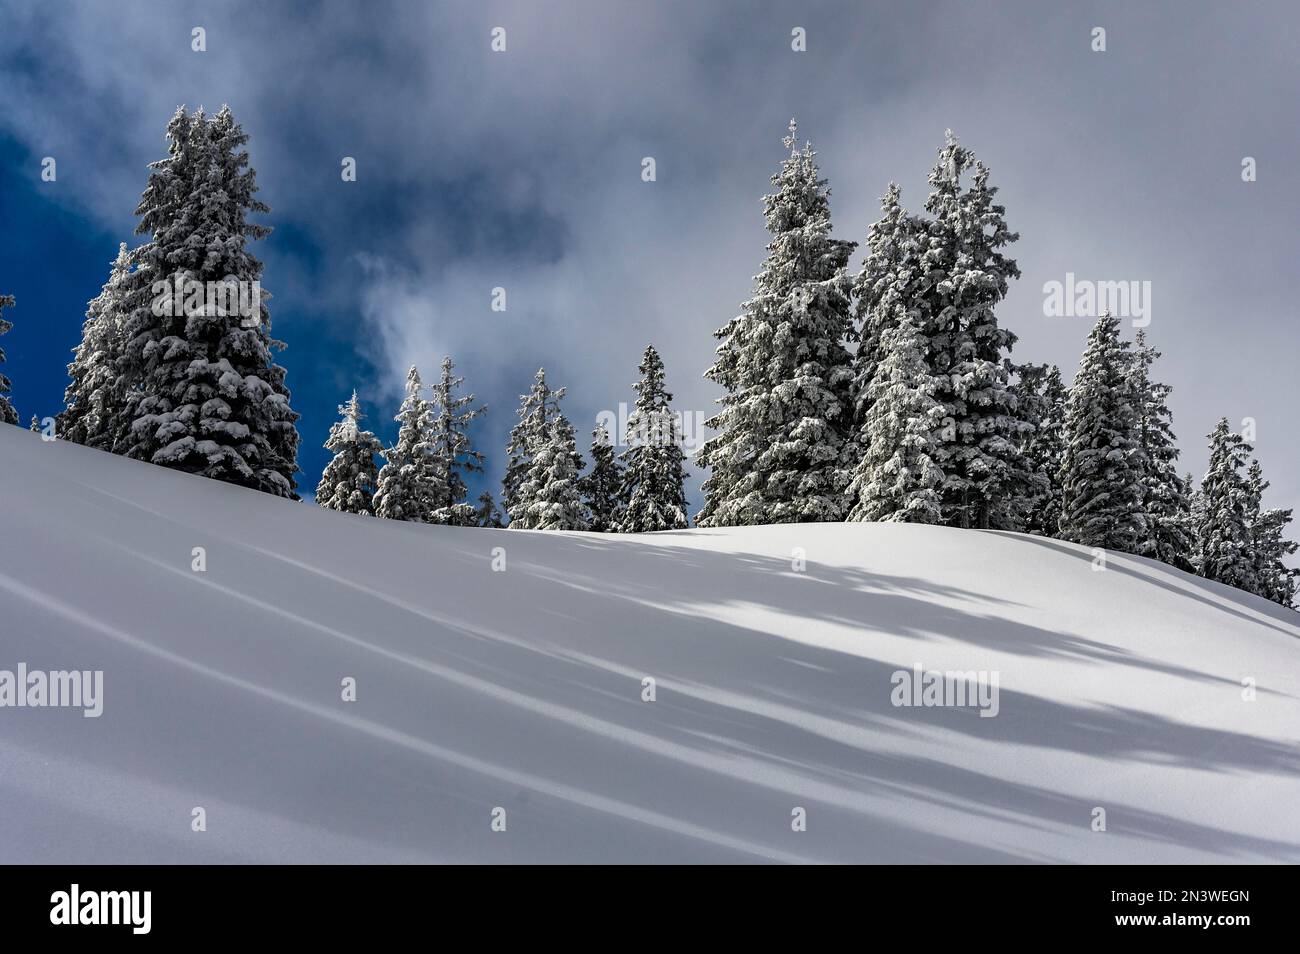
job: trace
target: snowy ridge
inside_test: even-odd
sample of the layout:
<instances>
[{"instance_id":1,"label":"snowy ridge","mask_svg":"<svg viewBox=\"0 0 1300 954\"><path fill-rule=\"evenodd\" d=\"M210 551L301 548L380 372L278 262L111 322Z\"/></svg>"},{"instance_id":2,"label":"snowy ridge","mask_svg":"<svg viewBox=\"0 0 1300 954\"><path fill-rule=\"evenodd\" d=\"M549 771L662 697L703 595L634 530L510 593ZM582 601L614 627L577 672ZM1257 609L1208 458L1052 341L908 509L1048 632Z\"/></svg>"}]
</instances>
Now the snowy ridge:
<instances>
[{"instance_id":1,"label":"snowy ridge","mask_svg":"<svg viewBox=\"0 0 1300 954\"><path fill-rule=\"evenodd\" d=\"M104 715L90 720L74 709L0 708L0 862L451 861L1300 861L1300 629L1295 612L1141 558L1113 554L1099 573L1088 549L1043 538L912 525L832 524L682 531L650 536L504 531L429 526L355 518L0 426L0 668L104 670ZM925 669L999 672L998 716L967 709L892 706L891 676L920 662ZM357 702L340 700L342 678L357 679ZM207 831L190 831L193 807L206 809ZM206 572L191 570L193 547L206 548ZM794 807L806 809L807 831L790 830ZM492 571L492 548L505 547L506 572ZM506 809L507 831L491 830L493 808ZM641 701L645 676L656 679L656 702ZM1106 832L1092 831L1094 807L1106 809ZM1257 681L1255 702L1241 699L1244 677ZM795 547L806 552L806 571L791 568Z\"/></svg>"}]
</instances>

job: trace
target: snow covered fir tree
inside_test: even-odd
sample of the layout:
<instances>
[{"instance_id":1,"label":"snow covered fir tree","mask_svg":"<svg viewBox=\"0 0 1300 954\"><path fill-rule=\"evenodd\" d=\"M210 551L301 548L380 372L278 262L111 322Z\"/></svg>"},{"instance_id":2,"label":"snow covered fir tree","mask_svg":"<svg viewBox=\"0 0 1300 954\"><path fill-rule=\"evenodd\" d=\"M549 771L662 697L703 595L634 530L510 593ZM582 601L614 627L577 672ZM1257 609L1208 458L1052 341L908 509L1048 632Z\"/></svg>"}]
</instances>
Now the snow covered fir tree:
<instances>
[{"instance_id":1,"label":"snow covered fir tree","mask_svg":"<svg viewBox=\"0 0 1300 954\"><path fill-rule=\"evenodd\" d=\"M913 520L965 527L1025 529L1027 501L1047 493L1047 480L1024 459L1024 447L1034 429L1012 385L1009 353L1017 338L1000 324L995 310L1020 270L1002 249L1019 238L1007 225L987 168L949 132L928 178L931 188L922 217L903 208L899 186L891 184L882 200L882 217L869 228L865 260L854 285L858 326L854 385L858 456L850 502L858 520L870 513L888 514L890 520ZM892 444L906 428L913 460L909 463ZM861 494L870 487L876 495L892 484L894 504L876 497L864 505ZM897 505L909 486L920 494L913 507ZM896 379L881 385L873 379L880 372ZM910 387L896 381L904 365ZM904 399L914 403L909 411L896 407ZM938 495L938 513L931 506L932 491ZM900 345L915 356L900 355Z\"/></svg>"},{"instance_id":2,"label":"snow covered fir tree","mask_svg":"<svg viewBox=\"0 0 1300 954\"><path fill-rule=\"evenodd\" d=\"M1252 448L1239 435L1230 431L1226 418L1219 421L1210 435L1210 457L1206 474L1200 486L1201 521L1197 529L1197 567L1200 575L1242 589L1253 590L1255 582L1255 558L1251 551L1252 523L1259 506L1256 494L1261 489L1257 481L1254 487L1247 481L1246 462Z\"/></svg>"},{"instance_id":3,"label":"snow covered fir tree","mask_svg":"<svg viewBox=\"0 0 1300 954\"><path fill-rule=\"evenodd\" d=\"M121 389L124 383L117 373L117 364L122 353L123 313L124 299L130 288L131 258L126 243L121 243L108 279L99 296L90 302L82 332L82 339L68 368L70 382L64 393L65 408L56 418L57 432L62 439L110 451L115 450L116 437L122 430L121 412L124 396Z\"/></svg>"},{"instance_id":4,"label":"snow covered fir tree","mask_svg":"<svg viewBox=\"0 0 1300 954\"><path fill-rule=\"evenodd\" d=\"M405 398L395 419L400 426L396 445L384 452L385 462L377 477L377 487L373 501L375 515L381 518L429 523L434 513L447 498L447 476L433 448L432 415L431 403L424 395L424 387L417 367L412 365L407 374Z\"/></svg>"},{"instance_id":5,"label":"snow covered fir tree","mask_svg":"<svg viewBox=\"0 0 1300 954\"><path fill-rule=\"evenodd\" d=\"M551 440L553 432L552 424L560 417L559 404L565 394L565 388L552 389L547 382L544 366L537 371L529 393L520 397L521 404L516 413L519 419L512 429L506 449L508 458L502 489L503 506L512 525L530 529L530 513L532 501L528 494L536 488L536 481L529 485L529 491L525 492L536 456Z\"/></svg>"},{"instance_id":6,"label":"snow covered fir tree","mask_svg":"<svg viewBox=\"0 0 1300 954\"><path fill-rule=\"evenodd\" d=\"M466 526L476 525L475 509L466 502L468 495L467 477L483 471L485 456L474 449L468 430L470 422L481 416L487 408L476 405L474 394L457 395L465 379L454 374L454 365L451 356L443 358L440 379L431 387L430 451L443 478L436 492L430 522Z\"/></svg>"},{"instance_id":7,"label":"snow covered fir tree","mask_svg":"<svg viewBox=\"0 0 1300 954\"><path fill-rule=\"evenodd\" d=\"M257 197L256 175L243 148L248 138L225 106L213 117L178 109L167 130L169 157L152 164L152 172L136 213L141 218L136 232L151 236L133 255L136 268L125 302L120 392L125 395L124 431L116 438L128 456L285 496L294 496L298 437L283 368L273 362L272 351L283 346L270 337L269 294L260 289L262 266L248 248L249 241L265 237L271 229L248 221L249 214L270 212ZM227 303L235 295L246 308L233 308L208 300L207 288L225 286Z\"/></svg>"},{"instance_id":8,"label":"snow covered fir tree","mask_svg":"<svg viewBox=\"0 0 1300 954\"><path fill-rule=\"evenodd\" d=\"M783 143L790 152L772 181L775 190L763 198L766 229L773 235L751 299L743 303L741 312L714 334L721 342L707 377L725 388L721 412L706 423L719 433L705 441L697 456L698 465L712 470L703 487L705 502L696 519L698 526L713 526L842 520L853 462L852 429L852 360L846 343L852 335L852 279L846 267L856 243L831 238L830 193L809 145L798 148L794 120Z\"/></svg>"},{"instance_id":9,"label":"snow covered fir tree","mask_svg":"<svg viewBox=\"0 0 1300 954\"><path fill-rule=\"evenodd\" d=\"M1007 227L1004 208L995 202L997 188L989 184L989 170L950 133L928 178L932 189L925 206L928 214L918 305L930 349L930 361L946 416L934 461L944 475L942 490L944 521L953 526L1021 530L1019 502L1033 491L1020 446L1032 427L1020 416L1010 379L1008 355L1017 337L999 324L995 309L1006 295L1010 279L1019 277L1018 265L1002 251L1019 237ZM963 189L962 175L972 172L970 184Z\"/></svg>"},{"instance_id":10,"label":"snow covered fir tree","mask_svg":"<svg viewBox=\"0 0 1300 954\"><path fill-rule=\"evenodd\" d=\"M557 412L550 422L545 433L532 444L531 459L527 474L516 495L509 526L513 528L543 530L589 530L590 517L581 495L580 476L583 461L576 448L576 437L572 426L563 414Z\"/></svg>"},{"instance_id":11,"label":"snow covered fir tree","mask_svg":"<svg viewBox=\"0 0 1300 954\"><path fill-rule=\"evenodd\" d=\"M850 511L847 519L857 521L889 520L922 523L941 523L942 517L941 487L945 476L934 460L947 409L936 399L936 383L925 362L925 339L907 314L898 323L887 328L879 340L876 360L870 376L859 446L865 447L849 489Z\"/></svg>"},{"instance_id":12,"label":"snow covered fir tree","mask_svg":"<svg viewBox=\"0 0 1300 954\"><path fill-rule=\"evenodd\" d=\"M317 504L327 509L362 515L374 515L373 499L379 482L376 455L383 455L383 445L374 434L359 427L363 417L355 390L349 401L338 408L342 419L332 426L325 446L334 456L325 468L315 494Z\"/></svg>"},{"instance_id":13,"label":"snow covered fir tree","mask_svg":"<svg viewBox=\"0 0 1300 954\"><path fill-rule=\"evenodd\" d=\"M1094 326L1068 399L1065 422L1066 439L1061 466L1062 510L1060 521L1060 538L1092 547L1136 553L1140 541L1147 539L1148 526L1143 509L1143 452L1137 436L1138 417L1131 388L1129 343L1121 340L1118 318L1104 313Z\"/></svg>"},{"instance_id":14,"label":"snow covered fir tree","mask_svg":"<svg viewBox=\"0 0 1300 954\"><path fill-rule=\"evenodd\" d=\"M270 337L269 294L261 289L262 264L250 252L249 242L267 236L271 228L249 221L249 214L270 212L256 196L258 185L245 148L248 138L226 106L210 118L201 108L190 114L181 106L167 126L168 156L154 163L136 213L146 243L130 252L122 243L100 295L89 304L56 431L67 440L286 497L295 497L299 437L283 370L271 356L284 345Z\"/></svg>"},{"instance_id":15,"label":"snow covered fir tree","mask_svg":"<svg viewBox=\"0 0 1300 954\"><path fill-rule=\"evenodd\" d=\"M1292 508L1261 508L1262 492L1269 484L1262 479L1259 461L1252 461L1248 476L1251 486L1252 518L1251 529L1252 554L1253 560L1250 590L1260 596L1286 606L1293 605L1300 582L1300 568L1292 567L1289 563L1300 548L1300 543L1286 538L1286 529L1293 519Z\"/></svg>"},{"instance_id":16,"label":"snow covered fir tree","mask_svg":"<svg viewBox=\"0 0 1300 954\"><path fill-rule=\"evenodd\" d=\"M619 493L620 506L614 524L620 532L633 533L683 529L688 525L684 483L686 475L684 468L685 454L681 447L676 418L671 407L672 395L666 390L664 364L653 345L648 345L639 368L642 377L633 387L637 394L634 410L628 418L626 440L628 446L622 455L622 478Z\"/></svg>"},{"instance_id":17,"label":"snow covered fir tree","mask_svg":"<svg viewBox=\"0 0 1300 954\"><path fill-rule=\"evenodd\" d=\"M1144 330L1139 330L1135 336L1130 387L1133 396L1141 466L1142 508L1147 531L1137 545L1137 552L1185 570L1193 569L1194 545L1190 506L1190 488L1179 473L1177 465L1179 455L1168 400L1172 388L1151 378L1151 369L1161 354L1148 344Z\"/></svg>"},{"instance_id":18,"label":"snow covered fir tree","mask_svg":"<svg viewBox=\"0 0 1300 954\"><path fill-rule=\"evenodd\" d=\"M581 479L580 487L590 518L590 529L594 532L611 532L617 530L620 520L620 504L619 495L622 484L622 471L607 428L603 423L599 423L592 433L590 452L592 462L590 471Z\"/></svg>"},{"instance_id":19,"label":"snow covered fir tree","mask_svg":"<svg viewBox=\"0 0 1300 954\"><path fill-rule=\"evenodd\" d=\"M1064 431L1068 394L1057 366L1027 363L1015 365L1017 401L1022 418L1032 425L1032 431L1023 438L1021 450L1031 481L1032 492L1024 502L1024 531L1051 536L1059 530L1061 507L1059 475L1064 451Z\"/></svg>"},{"instance_id":20,"label":"snow covered fir tree","mask_svg":"<svg viewBox=\"0 0 1300 954\"><path fill-rule=\"evenodd\" d=\"M856 442L854 472L847 494L848 519L905 521L941 523L940 497L943 475L934 460L946 411L936 398L940 386L931 367L929 342L920 326L921 257L925 248L926 223L903 208L899 185L891 183L881 201L882 217L869 227L864 262L854 282L857 348L854 358L854 425Z\"/></svg>"}]
</instances>

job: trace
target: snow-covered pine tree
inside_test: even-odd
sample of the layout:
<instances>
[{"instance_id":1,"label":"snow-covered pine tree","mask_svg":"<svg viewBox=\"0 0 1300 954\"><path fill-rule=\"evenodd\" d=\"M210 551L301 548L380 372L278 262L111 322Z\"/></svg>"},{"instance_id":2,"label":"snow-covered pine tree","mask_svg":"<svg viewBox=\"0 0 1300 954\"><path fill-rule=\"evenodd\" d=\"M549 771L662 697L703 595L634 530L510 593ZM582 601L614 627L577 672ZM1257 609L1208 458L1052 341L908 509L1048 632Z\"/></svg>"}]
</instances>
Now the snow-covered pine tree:
<instances>
[{"instance_id":1,"label":"snow-covered pine tree","mask_svg":"<svg viewBox=\"0 0 1300 954\"><path fill-rule=\"evenodd\" d=\"M1179 452L1172 429L1172 415L1167 403L1172 387L1153 380L1150 369L1161 354L1147 343L1145 332L1138 330L1133 347L1131 389L1137 414L1137 436L1142 452L1143 471L1142 479L1146 534L1138 543L1137 552L1185 570L1191 570L1195 541L1189 527L1190 507L1189 488L1177 470Z\"/></svg>"},{"instance_id":2,"label":"snow-covered pine tree","mask_svg":"<svg viewBox=\"0 0 1300 954\"><path fill-rule=\"evenodd\" d=\"M1201 485L1200 522L1197 529L1198 573L1206 578L1247 590L1252 588L1255 566L1251 548L1251 511L1258 505L1252 502L1252 491L1242 470L1252 449L1239 435L1230 431L1226 418L1221 418L1210 435L1210 459Z\"/></svg>"},{"instance_id":3,"label":"snow-covered pine tree","mask_svg":"<svg viewBox=\"0 0 1300 954\"><path fill-rule=\"evenodd\" d=\"M119 448L131 457L289 497L296 496L294 478L299 438L283 368L273 362L272 352L284 345L270 337L269 294L259 288L263 265L248 251L249 240L263 238L271 229L247 221L250 214L270 211L256 196L256 176L244 147L248 138L226 107L210 119L200 110L189 116L182 106L168 125L169 156L155 163L136 213L141 218L136 231L151 237L132 257L137 267L126 298L120 392L125 394L127 421ZM179 301L161 299L178 282L203 284L184 287ZM207 292L219 284L230 292L224 307Z\"/></svg>"},{"instance_id":4,"label":"snow-covered pine tree","mask_svg":"<svg viewBox=\"0 0 1300 954\"><path fill-rule=\"evenodd\" d=\"M18 424L19 416L12 404L10 396L11 382L4 374L0 372L0 423L13 424ZM15 296L5 294L0 296L0 335L7 333L12 327L12 323L3 318L3 308L15 306ZM4 364L5 356L3 348L0 348L0 364Z\"/></svg>"},{"instance_id":5,"label":"snow-covered pine tree","mask_svg":"<svg viewBox=\"0 0 1300 954\"><path fill-rule=\"evenodd\" d=\"M1287 565L1286 558L1295 554L1300 547L1297 542L1285 538L1286 526L1292 522L1293 513L1291 509L1272 508L1262 511L1253 530L1256 564L1257 593L1288 608L1296 608L1296 599L1300 570Z\"/></svg>"},{"instance_id":6,"label":"snow-covered pine tree","mask_svg":"<svg viewBox=\"0 0 1300 954\"><path fill-rule=\"evenodd\" d=\"M374 515L373 499L377 486L378 474L375 456L384 454L382 444L374 434L361 428L358 423L363 419L355 389L348 403L339 406L340 421L332 425L329 436L324 446L335 455L326 466L316 490L315 500L322 508L355 514Z\"/></svg>"},{"instance_id":7,"label":"snow-covered pine tree","mask_svg":"<svg viewBox=\"0 0 1300 954\"><path fill-rule=\"evenodd\" d=\"M867 413L873 371L883 358L881 340L883 334L903 317L910 316L918 334L924 321L919 310L924 304L921 262L926 232L926 223L902 207L900 186L892 182L881 201L882 218L869 227L864 263L854 282L856 308L858 348L854 357L855 377L854 385L856 422L859 428ZM859 434L859 451L866 451L865 439Z\"/></svg>"},{"instance_id":8,"label":"snow-covered pine tree","mask_svg":"<svg viewBox=\"0 0 1300 954\"><path fill-rule=\"evenodd\" d=\"M483 528L490 528L501 529L504 525L502 515L490 491L485 491L478 497L479 505L475 511L475 526Z\"/></svg>"},{"instance_id":9,"label":"snow-covered pine tree","mask_svg":"<svg viewBox=\"0 0 1300 954\"><path fill-rule=\"evenodd\" d=\"M920 309L926 323L921 329L931 349L928 360L940 388L937 398L945 405L947 419L934 460L945 476L943 490L945 523L965 527L1020 529L1019 516L1024 510L1023 499L1033 494L1033 478L1019 450L1032 426L1021 417L1010 383L1009 355L1017 336L1000 326L994 310L1007 294L1009 279L1020 277L1018 265L1001 250L1019 237L1006 226L1005 208L994 201L998 189L988 184L989 170L949 132L928 179L932 189L926 203L929 219L923 259L924 274L919 284L927 300ZM971 185L963 191L960 177L973 168Z\"/></svg>"},{"instance_id":10,"label":"snow-covered pine tree","mask_svg":"<svg viewBox=\"0 0 1300 954\"><path fill-rule=\"evenodd\" d=\"M1292 509L1273 508L1262 511L1254 533L1259 575L1259 595L1292 609L1296 608L1297 589L1300 584L1300 570L1287 565L1286 558L1295 554L1300 547L1296 541L1285 539L1285 532L1293 517Z\"/></svg>"},{"instance_id":11,"label":"snow-covered pine tree","mask_svg":"<svg viewBox=\"0 0 1300 954\"><path fill-rule=\"evenodd\" d=\"M753 296L742 305L742 311L714 334L721 341L715 362L705 375L725 388L721 411L706 423L718 433L704 443L696 460L713 471L703 485L705 501L696 521L699 527L841 520L845 514L846 493L857 453L853 441L853 368L845 343L852 334L852 279L846 268L855 243L831 238L829 193L809 145L797 149L793 119L784 142L790 153L772 180L776 190L764 198L765 223L772 236Z\"/></svg>"},{"instance_id":12,"label":"snow-covered pine tree","mask_svg":"<svg viewBox=\"0 0 1300 954\"><path fill-rule=\"evenodd\" d=\"M474 407L475 396L471 394L458 397L457 393L465 378L454 375L454 365L449 355L443 359L439 381L432 386L430 446L438 462L438 469L444 476L431 522L463 526L476 526L476 511L467 503L468 491L465 475L482 472L485 456L474 449L468 432L468 424L487 410L485 406Z\"/></svg>"},{"instance_id":13,"label":"snow-covered pine tree","mask_svg":"<svg viewBox=\"0 0 1300 954\"><path fill-rule=\"evenodd\" d=\"M1262 477L1262 468L1257 458L1251 460L1246 473L1246 490L1245 521L1249 530L1250 544L1247 551L1253 564L1249 582L1244 588L1257 595L1264 586L1265 564L1256 546L1260 518L1263 508L1263 494L1271 484Z\"/></svg>"},{"instance_id":14,"label":"snow-covered pine tree","mask_svg":"<svg viewBox=\"0 0 1300 954\"><path fill-rule=\"evenodd\" d=\"M423 385L417 368L413 365L408 371L404 400L395 419L400 425L396 444L384 453L385 463L378 473L376 490L373 500L374 514L380 518L420 522L429 522L440 501L446 499L445 478L431 443L431 405L423 396Z\"/></svg>"},{"instance_id":15,"label":"snow-covered pine tree","mask_svg":"<svg viewBox=\"0 0 1300 954\"><path fill-rule=\"evenodd\" d=\"M639 368L641 379L632 386L637 393L634 409L627 420L626 449L620 456L624 466L619 496L621 505L616 524L617 531L628 533L651 532L686 528L688 524L684 487L685 473L683 465L685 458L671 405L672 395L666 391L664 364L654 345L648 345Z\"/></svg>"},{"instance_id":16,"label":"snow-covered pine tree","mask_svg":"<svg viewBox=\"0 0 1300 954\"><path fill-rule=\"evenodd\" d=\"M942 519L939 488L944 477L932 458L945 409L934 397L937 386L925 362L925 341L908 314L888 323L878 341L878 353L864 403L866 408L858 443L863 449L849 492L851 507L848 520L938 523Z\"/></svg>"},{"instance_id":17,"label":"snow-covered pine tree","mask_svg":"<svg viewBox=\"0 0 1300 954\"><path fill-rule=\"evenodd\" d=\"M559 413L559 401L565 396L565 388L551 389L547 383L544 368L538 368L530 394L521 396L521 404L517 411L518 421L512 429L507 447L508 459L506 472L503 481L503 506L513 523L528 508L528 501L520 498L520 489L528 478L535 450L548 440L551 423Z\"/></svg>"},{"instance_id":18,"label":"snow-covered pine tree","mask_svg":"<svg viewBox=\"0 0 1300 954\"><path fill-rule=\"evenodd\" d=\"M1104 312L1093 327L1068 399L1065 422L1065 445L1061 469L1062 510L1059 537L1082 545L1132 553L1146 534L1142 478L1144 468L1130 378L1131 362L1129 343L1120 340L1120 324L1116 317Z\"/></svg>"},{"instance_id":19,"label":"snow-covered pine tree","mask_svg":"<svg viewBox=\"0 0 1300 954\"><path fill-rule=\"evenodd\" d=\"M1184 472L1183 479L1184 485L1189 488L1188 496L1189 508L1186 518L1186 529L1194 543L1191 554L1191 571L1200 575L1200 563L1199 538L1200 527L1205 523L1206 515L1205 499L1192 472Z\"/></svg>"},{"instance_id":20,"label":"snow-covered pine tree","mask_svg":"<svg viewBox=\"0 0 1300 954\"><path fill-rule=\"evenodd\" d=\"M29 431L36 433L40 433L42 430L41 424L39 419L36 415L32 415L29 424Z\"/></svg>"},{"instance_id":21,"label":"snow-covered pine tree","mask_svg":"<svg viewBox=\"0 0 1300 954\"><path fill-rule=\"evenodd\" d=\"M124 299L130 289L131 259L126 243L120 243L117 256L111 266L110 276L98 296L89 303L82 331L82 339L67 370L71 381L65 390L63 411L56 417L56 432L61 439L112 452L124 395L117 392L119 383L117 361L121 351Z\"/></svg>"},{"instance_id":22,"label":"snow-covered pine tree","mask_svg":"<svg viewBox=\"0 0 1300 954\"><path fill-rule=\"evenodd\" d=\"M571 423L559 412L550 423L546 440L534 449L528 476L520 487L516 499L522 511L511 514L510 529L565 530L588 530L591 523L579 487L582 459L576 448L576 438Z\"/></svg>"},{"instance_id":23,"label":"snow-covered pine tree","mask_svg":"<svg viewBox=\"0 0 1300 954\"><path fill-rule=\"evenodd\" d=\"M1064 422L1067 403L1067 390L1063 385L1059 369L1054 365L1025 363L1013 365L1016 377L1012 386L1017 396L1019 412L1024 420L1033 425L1033 430L1023 438L1021 448L1026 467L1034 481L1034 493L1026 498L1022 524L1027 532L1048 536L1057 536L1061 509L1060 467L1064 451Z\"/></svg>"},{"instance_id":24,"label":"snow-covered pine tree","mask_svg":"<svg viewBox=\"0 0 1300 954\"><path fill-rule=\"evenodd\" d=\"M1247 512L1251 543L1249 552L1252 560L1251 592L1289 607L1293 607L1300 570L1289 567L1285 559L1300 549L1300 544L1284 538L1285 530L1292 518L1292 509L1264 509L1262 504L1264 492L1270 483L1263 479L1261 466L1255 458L1250 465L1247 476L1248 499Z\"/></svg>"},{"instance_id":25,"label":"snow-covered pine tree","mask_svg":"<svg viewBox=\"0 0 1300 954\"><path fill-rule=\"evenodd\" d=\"M608 430L602 422L594 429L590 450L592 461L592 469L580 479L580 488L590 516L590 530L597 532L616 532L619 515L619 491L622 484L622 474Z\"/></svg>"}]
</instances>

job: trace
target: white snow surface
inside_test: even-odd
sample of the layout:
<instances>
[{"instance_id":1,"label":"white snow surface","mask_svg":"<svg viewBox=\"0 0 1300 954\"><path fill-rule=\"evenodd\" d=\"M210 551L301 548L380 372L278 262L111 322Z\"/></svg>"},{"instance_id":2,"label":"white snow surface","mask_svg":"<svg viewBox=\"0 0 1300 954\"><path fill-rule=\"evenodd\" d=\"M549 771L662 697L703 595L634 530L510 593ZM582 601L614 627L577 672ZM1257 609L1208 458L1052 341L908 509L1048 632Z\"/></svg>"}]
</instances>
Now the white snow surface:
<instances>
[{"instance_id":1,"label":"white snow surface","mask_svg":"<svg viewBox=\"0 0 1300 954\"><path fill-rule=\"evenodd\" d=\"M1021 535L892 524L813 524L630 535L501 531L417 525L342 515L0 426L0 669L103 670L104 714L95 720L74 709L0 708L0 862L1294 862L1300 859L1300 631L1295 613L1149 560L1112 554L1103 573L1080 546ZM905 708L891 705L891 674L919 663L926 669L999 672L999 715L982 719L974 708ZM357 701L341 700L343 678L357 679ZM206 548L206 572L191 570L193 547ZM207 831L191 831L192 808L205 809ZM645 676L656 679L657 701L641 701ZM807 831L792 831L794 808L806 809ZM491 570L495 547L505 548L507 571ZM506 831L491 830L493 809L505 808ZM1106 809L1106 831L1092 831L1094 808ZM1256 701L1242 700L1245 677L1256 681ZM792 569L795 547L806 552L806 571Z\"/></svg>"}]
</instances>

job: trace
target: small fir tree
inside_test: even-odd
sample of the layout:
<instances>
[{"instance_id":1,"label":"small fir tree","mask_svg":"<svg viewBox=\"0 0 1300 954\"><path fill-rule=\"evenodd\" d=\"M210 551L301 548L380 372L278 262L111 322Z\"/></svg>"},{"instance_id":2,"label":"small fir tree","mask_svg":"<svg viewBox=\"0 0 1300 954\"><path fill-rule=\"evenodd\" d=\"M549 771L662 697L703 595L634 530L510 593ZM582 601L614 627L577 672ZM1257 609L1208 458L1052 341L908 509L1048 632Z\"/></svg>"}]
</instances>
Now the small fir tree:
<instances>
[{"instance_id":1,"label":"small fir tree","mask_svg":"<svg viewBox=\"0 0 1300 954\"><path fill-rule=\"evenodd\" d=\"M324 446L335 455L326 466L316 490L315 500L321 507L342 512L366 515L374 515L373 500L378 481L376 455L383 455L383 446L374 434L360 427L359 422L363 419L356 392L352 392L351 400L338 408L343 419L331 426L329 437Z\"/></svg>"}]
</instances>

